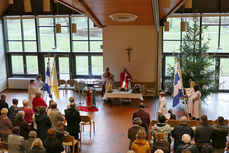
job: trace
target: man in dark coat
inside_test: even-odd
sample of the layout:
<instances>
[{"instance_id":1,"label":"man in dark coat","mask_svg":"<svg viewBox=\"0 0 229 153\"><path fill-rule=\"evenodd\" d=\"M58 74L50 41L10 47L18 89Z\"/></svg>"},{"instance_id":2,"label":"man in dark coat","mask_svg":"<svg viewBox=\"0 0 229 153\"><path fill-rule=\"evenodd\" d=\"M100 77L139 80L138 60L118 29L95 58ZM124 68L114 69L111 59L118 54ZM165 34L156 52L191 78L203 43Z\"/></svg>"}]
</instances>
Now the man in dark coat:
<instances>
[{"instance_id":1,"label":"man in dark coat","mask_svg":"<svg viewBox=\"0 0 229 153\"><path fill-rule=\"evenodd\" d=\"M201 147L206 144L207 144L211 145L211 141L213 137L213 128L209 125L207 116L206 115L202 115L200 121L200 126L197 127L196 130L194 138L197 145L198 150L199 152L201 151Z\"/></svg>"},{"instance_id":2,"label":"man in dark coat","mask_svg":"<svg viewBox=\"0 0 229 153\"><path fill-rule=\"evenodd\" d=\"M76 105L75 103L71 103L70 106L70 108L66 109L65 112L65 116L67 123L67 130L71 136L72 135L74 138L75 136L75 139L79 140L79 138L78 134L80 131L80 123L81 121L79 111L76 110L75 107L76 109Z\"/></svg>"},{"instance_id":3,"label":"man in dark coat","mask_svg":"<svg viewBox=\"0 0 229 153\"><path fill-rule=\"evenodd\" d=\"M1 94L3 95L1 95L0 104L0 110L3 108L7 108L9 110L8 104L6 102L6 95Z\"/></svg>"},{"instance_id":4,"label":"man in dark coat","mask_svg":"<svg viewBox=\"0 0 229 153\"><path fill-rule=\"evenodd\" d=\"M186 134L190 135L191 139L195 136L194 135L192 128L187 125L187 117L183 116L180 119L180 125L177 125L172 132L172 137L175 139L174 144L174 150L176 151L177 146L182 143L182 137L185 133Z\"/></svg>"},{"instance_id":5,"label":"man in dark coat","mask_svg":"<svg viewBox=\"0 0 229 153\"><path fill-rule=\"evenodd\" d=\"M217 122L219 123L213 126L213 137L212 141L214 150L214 153L224 153L224 152L226 145L227 140L226 137L228 136L229 132L229 128L228 126L224 124L224 118L220 116L220 118L219 116Z\"/></svg>"},{"instance_id":6,"label":"man in dark coat","mask_svg":"<svg viewBox=\"0 0 229 153\"><path fill-rule=\"evenodd\" d=\"M142 121L142 122L141 126L145 128L147 136L148 136L148 130L150 122L150 117L149 112L148 114L145 110L144 112L144 103L140 103L139 106L139 110L138 111L133 113L133 115L132 119L137 118L135 117L140 117Z\"/></svg>"},{"instance_id":7,"label":"man in dark coat","mask_svg":"<svg viewBox=\"0 0 229 153\"><path fill-rule=\"evenodd\" d=\"M35 115L35 119L37 126L37 137L41 139L43 143L44 143L47 137L47 132L50 127L51 129L51 125L52 125L50 120L48 116L47 115L46 113L45 115L46 109L46 107L40 107L39 111L40 113Z\"/></svg>"}]
</instances>

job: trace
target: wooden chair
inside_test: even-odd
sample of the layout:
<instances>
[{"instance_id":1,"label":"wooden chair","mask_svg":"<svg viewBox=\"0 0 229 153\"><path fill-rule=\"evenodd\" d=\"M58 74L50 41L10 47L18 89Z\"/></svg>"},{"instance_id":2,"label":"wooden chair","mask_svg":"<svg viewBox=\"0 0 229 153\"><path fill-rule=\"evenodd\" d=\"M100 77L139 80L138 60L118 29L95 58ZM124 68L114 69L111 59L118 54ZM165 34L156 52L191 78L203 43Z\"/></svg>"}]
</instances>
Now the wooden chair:
<instances>
[{"instance_id":1,"label":"wooden chair","mask_svg":"<svg viewBox=\"0 0 229 153\"><path fill-rule=\"evenodd\" d=\"M7 153L8 151L8 143L3 141L1 141L0 144L0 150L4 151L3 152L3 153Z\"/></svg>"},{"instance_id":2,"label":"wooden chair","mask_svg":"<svg viewBox=\"0 0 229 153\"><path fill-rule=\"evenodd\" d=\"M66 85L66 91L69 90L77 91L76 87L76 83L75 80L67 80Z\"/></svg>"},{"instance_id":3,"label":"wooden chair","mask_svg":"<svg viewBox=\"0 0 229 153\"><path fill-rule=\"evenodd\" d=\"M77 144L77 153L79 153L79 141L74 139L74 137L70 135L64 135L63 140L63 146L65 146L65 152L69 152L71 145L72 147L72 153L75 153L75 144Z\"/></svg>"},{"instance_id":4,"label":"wooden chair","mask_svg":"<svg viewBox=\"0 0 229 153\"><path fill-rule=\"evenodd\" d=\"M180 124L180 122L176 120L169 120L167 123L172 127L174 127Z\"/></svg>"},{"instance_id":5,"label":"wooden chair","mask_svg":"<svg viewBox=\"0 0 229 153\"><path fill-rule=\"evenodd\" d=\"M197 121L193 120L189 120L188 122L187 120L187 124L189 127L193 127L197 126Z\"/></svg>"},{"instance_id":6,"label":"wooden chair","mask_svg":"<svg viewBox=\"0 0 229 153\"><path fill-rule=\"evenodd\" d=\"M58 86L59 90L64 90L65 92L66 88L66 81L64 80L58 80ZM63 93L64 93L64 92L63 91Z\"/></svg>"},{"instance_id":7,"label":"wooden chair","mask_svg":"<svg viewBox=\"0 0 229 153\"><path fill-rule=\"evenodd\" d=\"M90 127L90 137L91 139L91 135L92 125L93 127L93 131L95 134L95 121L91 120L92 119L88 116L80 116L81 118L81 124L80 122L81 128L83 130L80 130L84 132L84 127L85 125L89 125Z\"/></svg>"}]
</instances>

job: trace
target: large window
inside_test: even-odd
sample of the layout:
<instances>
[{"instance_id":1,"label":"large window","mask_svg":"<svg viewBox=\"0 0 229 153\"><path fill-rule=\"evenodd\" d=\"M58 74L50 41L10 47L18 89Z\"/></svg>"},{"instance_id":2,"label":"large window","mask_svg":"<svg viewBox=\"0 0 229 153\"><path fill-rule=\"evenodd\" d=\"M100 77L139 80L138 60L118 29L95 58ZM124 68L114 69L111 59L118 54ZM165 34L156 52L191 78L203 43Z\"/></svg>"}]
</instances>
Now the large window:
<instances>
[{"instance_id":1,"label":"large window","mask_svg":"<svg viewBox=\"0 0 229 153\"><path fill-rule=\"evenodd\" d=\"M72 78L83 77L100 77L103 71L102 36L102 29L97 28L89 18L82 16L74 16L65 15L61 16L28 16L18 16L18 19L10 17L4 17L4 25L6 50L6 54L9 59L10 76L31 76L39 74L45 75L48 58L50 58L50 65L52 65L55 56L56 58L57 71L59 79L63 79L67 80ZM61 33L56 33L56 24L61 24ZM76 24L76 33L72 33L72 24Z\"/></svg>"},{"instance_id":2,"label":"large window","mask_svg":"<svg viewBox=\"0 0 229 153\"><path fill-rule=\"evenodd\" d=\"M216 69L215 70L220 73L218 74L220 79L219 82L222 83L223 77L224 79L226 75L224 74L225 68L225 67L229 67L228 62L227 62L222 58L226 56L229 57L229 46L228 42L229 36L229 18L228 16L216 17L210 17L202 15L204 16L202 17L192 18L193 17L175 18L169 18L168 20L170 23L170 30L168 31L164 31L163 34L163 56L162 79L163 87L166 88L169 86L168 83L169 81L171 84L171 77L168 71L168 69L169 65L173 66L175 64L174 59L174 53L179 53L180 48L182 44L183 38L186 32L181 32L180 27L181 20L183 20L190 24L192 24L195 19L200 27L207 26L207 30L205 31L201 37L204 37L204 41L209 41L209 50L207 51L209 55L214 57L214 63L216 64L213 64L212 69ZM224 88L221 84L219 90L229 90L229 88Z\"/></svg>"}]
</instances>

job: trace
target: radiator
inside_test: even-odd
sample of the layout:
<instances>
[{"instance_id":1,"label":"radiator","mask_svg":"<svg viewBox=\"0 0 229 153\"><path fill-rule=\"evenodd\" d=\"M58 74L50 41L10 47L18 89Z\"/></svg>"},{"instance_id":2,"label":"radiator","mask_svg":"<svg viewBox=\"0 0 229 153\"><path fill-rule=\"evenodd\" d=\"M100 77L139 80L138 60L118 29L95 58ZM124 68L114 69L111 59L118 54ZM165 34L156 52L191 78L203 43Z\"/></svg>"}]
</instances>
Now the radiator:
<instances>
[{"instance_id":1,"label":"radiator","mask_svg":"<svg viewBox=\"0 0 229 153\"><path fill-rule=\"evenodd\" d=\"M11 89L28 89L29 84L30 80L35 80L35 78L8 78L8 88Z\"/></svg>"}]
</instances>

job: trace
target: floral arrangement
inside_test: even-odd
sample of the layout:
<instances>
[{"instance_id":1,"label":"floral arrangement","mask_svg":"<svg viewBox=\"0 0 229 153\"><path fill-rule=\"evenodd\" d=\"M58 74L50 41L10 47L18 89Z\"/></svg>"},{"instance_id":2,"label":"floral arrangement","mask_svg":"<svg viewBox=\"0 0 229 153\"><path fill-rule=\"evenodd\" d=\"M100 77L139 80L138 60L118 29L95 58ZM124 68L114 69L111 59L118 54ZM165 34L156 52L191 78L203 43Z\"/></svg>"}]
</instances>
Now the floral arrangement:
<instances>
[{"instance_id":1,"label":"floral arrangement","mask_svg":"<svg viewBox=\"0 0 229 153\"><path fill-rule=\"evenodd\" d=\"M92 95L96 96L97 94L97 90L96 92L95 88L86 86L83 90L82 92L82 96L86 97Z\"/></svg>"}]
</instances>

